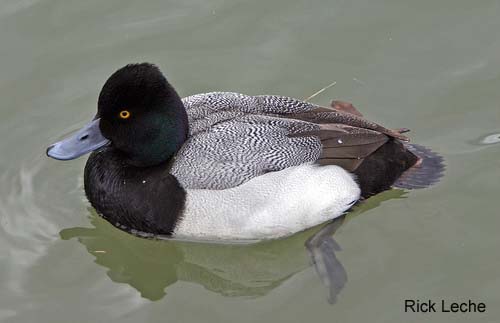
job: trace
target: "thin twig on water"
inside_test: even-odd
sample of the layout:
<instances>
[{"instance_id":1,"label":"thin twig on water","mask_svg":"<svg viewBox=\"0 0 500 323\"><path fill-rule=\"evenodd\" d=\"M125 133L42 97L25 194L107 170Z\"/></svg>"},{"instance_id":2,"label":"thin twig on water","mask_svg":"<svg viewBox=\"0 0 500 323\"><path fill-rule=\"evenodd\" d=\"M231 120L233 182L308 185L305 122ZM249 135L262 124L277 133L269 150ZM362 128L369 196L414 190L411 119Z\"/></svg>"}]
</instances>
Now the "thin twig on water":
<instances>
[{"instance_id":1,"label":"thin twig on water","mask_svg":"<svg viewBox=\"0 0 500 323\"><path fill-rule=\"evenodd\" d=\"M328 89L334 86L337 82L335 81L321 89L310 96L304 99L306 102L310 100L323 92Z\"/></svg>"}]
</instances>

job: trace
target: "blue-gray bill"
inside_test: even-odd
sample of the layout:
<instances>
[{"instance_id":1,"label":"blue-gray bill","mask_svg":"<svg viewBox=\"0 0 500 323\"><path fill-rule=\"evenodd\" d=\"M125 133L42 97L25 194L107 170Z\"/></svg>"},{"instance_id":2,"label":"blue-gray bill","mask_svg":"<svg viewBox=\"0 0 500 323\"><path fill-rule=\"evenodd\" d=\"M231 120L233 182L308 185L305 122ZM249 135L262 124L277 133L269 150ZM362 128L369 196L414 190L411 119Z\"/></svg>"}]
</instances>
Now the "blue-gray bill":
<instances>
[{"instance_id":1,"label":"blue-gray bill","mask_svg":"<svg viewBox=\"0 0 500 323\"><path fill-rule=\"evenodd\" d=\"M46 152L49 157L59 160L71 160L98 149L110 143L110 141L103 136L100 130L99 125L100 119L98 118L93 120L72 135L60 141L55 143L48 147Z\"/></svg>"}]
</instances>

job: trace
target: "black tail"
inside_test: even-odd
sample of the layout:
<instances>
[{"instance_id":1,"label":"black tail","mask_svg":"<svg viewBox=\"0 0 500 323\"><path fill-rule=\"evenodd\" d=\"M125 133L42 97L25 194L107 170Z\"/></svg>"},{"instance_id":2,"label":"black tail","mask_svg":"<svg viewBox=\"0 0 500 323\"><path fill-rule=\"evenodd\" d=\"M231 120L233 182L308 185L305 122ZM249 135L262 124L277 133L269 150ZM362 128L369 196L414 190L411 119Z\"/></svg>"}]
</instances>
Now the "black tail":
<instances>
[{"instance_id":1,"label":"black tail","mask_svg":"<svg viewBox=\"0 0 500 323\"><path fill-rule=\"evenodd\" d=\"M429 187L437 183L444 174L445 166L443 157L429 149L423 146L414 144L405 144L405 147L419 158L417 164L405 171L394 184L393 187L408 189L417 189Z\"/></svg>"},{"instance_id":2,"label":"black tail","mask_svg":"<svg viewBox=\"0 0 500 323\"><path fill-rule=\"evenodd\" d=\"M372 154L366 158L363 162L354 172L357 176L358 182L362 192L362 197L366 198L373 195L389 189L395 187L407 189L422 188L427 187L439 181L443 174L444 169L443 158L430 150L422 146L410 144L404 144L400 141L395 139L391 139Z\"/></svg>"}]
</instances>

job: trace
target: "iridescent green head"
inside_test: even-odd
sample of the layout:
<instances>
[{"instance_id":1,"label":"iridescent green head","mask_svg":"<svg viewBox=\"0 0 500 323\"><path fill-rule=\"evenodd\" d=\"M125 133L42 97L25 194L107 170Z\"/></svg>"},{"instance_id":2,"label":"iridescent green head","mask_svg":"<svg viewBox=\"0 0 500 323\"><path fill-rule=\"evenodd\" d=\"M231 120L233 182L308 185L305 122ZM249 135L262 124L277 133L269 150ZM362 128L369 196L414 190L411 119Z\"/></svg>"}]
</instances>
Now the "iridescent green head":
<instances>
[{"instance_id":1,"label":"iridescent green head","mask_svg":"<svg viewBox=\"0 0 500 323\"><path fill-rule=\"evenodd\" d=\"M126 65L110 76L104 85L98 98L98 111L94 120L74 135L49 147L46 153L51 157L58 159L72 159L109 144L124 155L124 161L136 166L152 166L166 161L178 151L188 136L188 120L186 111L180 98L174 89L156 66L148 63Z\"/></svg>"}]
</instances>

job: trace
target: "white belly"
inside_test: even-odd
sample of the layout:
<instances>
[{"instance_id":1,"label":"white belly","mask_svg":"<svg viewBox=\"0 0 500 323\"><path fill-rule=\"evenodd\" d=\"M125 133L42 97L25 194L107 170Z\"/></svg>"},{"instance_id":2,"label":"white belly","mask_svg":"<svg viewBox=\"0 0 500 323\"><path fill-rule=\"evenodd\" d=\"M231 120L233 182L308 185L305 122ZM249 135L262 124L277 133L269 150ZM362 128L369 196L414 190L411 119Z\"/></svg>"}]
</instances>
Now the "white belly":
<instances>
[{"instance_id":1,"label":"white belly","mask_svg":"<svg viewBox=\"0 0 500 323\"><path fill-rule=\"evenodd\" d=\"M275 172L271 172L253 179L237 187L224 190L187 190L186 208L183 216L179 221L174 231L174 237L181 238L212 240L250 240L271 239L286 236L319 224L342 215L360 196L360 190L352 175L340 167L336 166L320 166L309 163Z\"/></svg>"}]
</instances>

